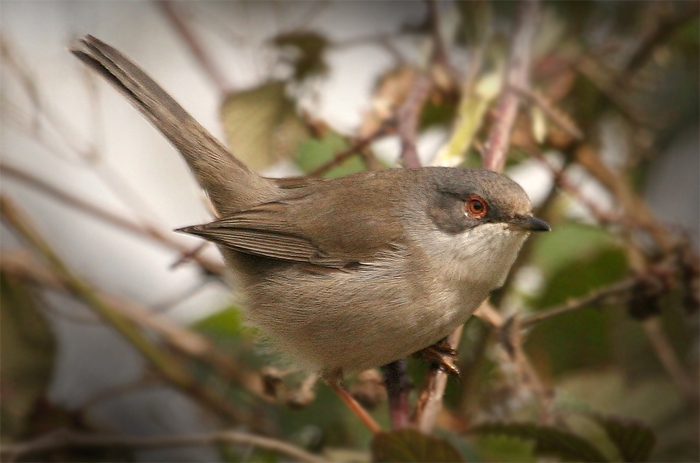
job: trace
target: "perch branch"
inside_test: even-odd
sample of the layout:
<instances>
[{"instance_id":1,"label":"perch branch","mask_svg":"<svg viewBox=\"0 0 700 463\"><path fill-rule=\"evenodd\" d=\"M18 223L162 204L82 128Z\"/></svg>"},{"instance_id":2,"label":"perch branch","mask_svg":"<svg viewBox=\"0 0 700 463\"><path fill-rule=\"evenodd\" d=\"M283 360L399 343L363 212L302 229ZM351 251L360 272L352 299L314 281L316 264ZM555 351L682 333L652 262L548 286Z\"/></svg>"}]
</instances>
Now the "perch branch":
<instances>
[{"instance_id":1,"label":"perch branch","mask_svg":"<svg viewBox=\"0 0 700 463\"><path fill-rule=\"evenodd\" d=\"M392 429L400 429L408 427L410 423L410 405L408 400L412 385L408 378L407 371L407 360L403 358L381 367L387 391L390 415L390 420Z\"/></svg>"},{"instance_id":2,"label":"perch branch","mask_svg":"<svg viewBox=\"0 0 700 463\"><path fill-rule=\"evenodd\" d=\"M419 430L425 433L430 433L435 426L439 412L442 410L443 404L442 400L447 384L449 375L447 372L437 369L429 373L426 381L426 385L420 395L416 408L415 421ZM456 350L462 337L463 326L460 326L446 339L451 348Z\"/></svg>"}]
</instances>

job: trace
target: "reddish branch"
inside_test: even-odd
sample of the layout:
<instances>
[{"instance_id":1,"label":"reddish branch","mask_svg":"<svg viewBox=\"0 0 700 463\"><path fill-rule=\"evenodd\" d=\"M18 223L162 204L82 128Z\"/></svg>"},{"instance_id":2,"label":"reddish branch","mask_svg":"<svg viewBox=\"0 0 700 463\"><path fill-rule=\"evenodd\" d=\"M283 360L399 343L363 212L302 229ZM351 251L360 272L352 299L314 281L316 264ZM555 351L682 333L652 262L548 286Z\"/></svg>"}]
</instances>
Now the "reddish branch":
<instances>
[{"instance_id":1,"label":"reddish branch","mask_svg":"<svg viewBox=\"0 0 700 463\"><path fill-rule=\"evenodd\" d=\"M401 141L401 158L403 167L408 168L417 168L421 166L416 147L417 136L420 114L429 94L432 84L430 78L424 74L419 74L415 79L405 101L397 112L397 128Z\"/></svg>"},{"instance_id":2,"label":"reddish branch","mask_svg":"<svg viewBox=\"0 0 700 463\"><path fill-rule=\"evenodd\" d=\"M540 14L540 5L538 0L523 0L518 5L519 9L518 22L511 44L511 52L505 77L506 81L505 89L499 100L496 110L496 120L490 133L488 141L482 154L483 164L485 168L499 172L503 170L510 141L510 137L520 104L521 97L513 88L530 88L530 75L532 44Z\"/></svg>"},{"instance_id":3,"label":"reddish branch","mask_svg":"<svg viewBox=\"0 0 700 463\"><path fill-rule=\"evenodd\" d=\"M314 177L322 175L341 164L355 154L361 152L366 148L374 141L388 133L388 126L385 124L380 127L373 133L363 138L357 140L347 149L335 154L334 159L316 169L307 175Z\"/></svg>"}]
</instances>

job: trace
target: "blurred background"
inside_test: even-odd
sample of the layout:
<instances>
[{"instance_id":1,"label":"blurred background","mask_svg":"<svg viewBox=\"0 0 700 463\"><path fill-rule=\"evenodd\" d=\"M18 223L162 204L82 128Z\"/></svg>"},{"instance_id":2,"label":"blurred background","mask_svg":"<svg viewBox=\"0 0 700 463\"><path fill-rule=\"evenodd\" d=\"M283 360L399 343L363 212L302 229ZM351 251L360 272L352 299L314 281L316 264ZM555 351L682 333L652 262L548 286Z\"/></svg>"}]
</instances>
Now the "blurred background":
<instances>
[{"instance_id":1,"label":"blurred background","mask_svg":"<svg viewBox=\"0 0 700 463\"><path fill-rule=\"evenodd\" d=\"M466 461L537 461L544 456L577 461L700 461L698 434L698 249L700 183L698 2L361 2L5 2L1 3L0 174L2 179L0 396L3 456L35 461L287 461L292 456L257 445L212 438L225 429L271 437L334 461L367 461L380 455L377 443L325 386L282 365L246 325L231 281L215 248L170 230L210 220L206 199L176 151L115 91L68 52L88 32L115 47L136 62L244 162L265 176L342 175L362 170L396 167L413 146L422 164L479 167L497 147L499 133L510 134L504 171L530 193L537 215L551 223L554 232L530 237L506 284L466 326L459 339L461 380L448 379L443 405L427 428ZM387 405L379 371L348 377L348 388L388 427ZM53 435L68 428L74 438L98 433L153 438L152 445L65 445L70 439L57 439L41 450L36 441ZM436 377L420 359L408 359L413 405ZM210 436L202 441L156 442L159 436Z\"/></svg>"}]
</instances>

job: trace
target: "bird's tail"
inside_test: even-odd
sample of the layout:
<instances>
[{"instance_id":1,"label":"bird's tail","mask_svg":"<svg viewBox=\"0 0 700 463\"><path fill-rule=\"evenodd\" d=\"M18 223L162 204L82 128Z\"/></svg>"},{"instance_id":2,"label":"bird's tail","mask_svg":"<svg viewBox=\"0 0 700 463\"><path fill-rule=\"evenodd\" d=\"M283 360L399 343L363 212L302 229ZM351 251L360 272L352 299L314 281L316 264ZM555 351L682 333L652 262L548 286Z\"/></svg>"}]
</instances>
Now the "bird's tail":
<instances>
[{"instance_id":1,"label":"bird's tail","mask_svg":"<svg viewBox=\"0 0 700 463\"><path fill-rule=\"evenodd\" d=\"M148 75L118 51L91 35L87 35L71 52L105 78L122 93L180 151L202 187L208 194L216 210L220 214L243 209L275 197L276 187L273 183L255 174L237 159Z\"/></svg>"}]
</instances>

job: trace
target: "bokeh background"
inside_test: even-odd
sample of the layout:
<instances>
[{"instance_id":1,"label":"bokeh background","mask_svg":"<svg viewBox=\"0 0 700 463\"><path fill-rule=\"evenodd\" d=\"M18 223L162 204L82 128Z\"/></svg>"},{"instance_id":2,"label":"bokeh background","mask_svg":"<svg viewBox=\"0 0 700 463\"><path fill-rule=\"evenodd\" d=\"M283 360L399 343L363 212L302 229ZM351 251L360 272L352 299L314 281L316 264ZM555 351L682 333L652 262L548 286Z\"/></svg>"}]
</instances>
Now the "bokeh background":
<instances>
[{"instance_id":1,"label":"bokeh background","mask_svg":"<svg viewBox=\"0 0 700 463\"><path fill-rule=\"evenodd\" d=\"M235 154L264 175L279 176L310 174L332 176L399 165L406 137L399 124L419 84L429 86L416 110L418 155L423 164L480 166L494 129L504 123L497 106L508 93L517 95L521 107L514 121L505 171L529 192L537 213L553 225L553 233L531 237L504 288L493 295L491 305L467 323L459 342L461 381L450 379L433 431L469 461L533 461L547 454L563 460L698 461L698 267L699 199L698 76L698 2L535 2L534 40L525 45L530 74L524 85L506 77L523 44L513 39L532 17L510 2L16 2L0 3L1 81L0 146L3 207L0 264L2 291L1 399L3 448L69 428L80 435L99 432L142 437L205 435L228 429L274 437L336 461L367 461L372 458L371 436L328 389L281 364L245 325L235 295L235 284L223 270L217 250L170 230L210 219L205 198L176 151L122 97L68 53L78 38L89 33L118 48L142 67ZM287 457L249 445L57 447L17 456L34 461L278 461ZM349 387L387 426L387 407L378 371L348 378ZM420 359L409 359L414 404L431 374ZM127 321L121 333L104 315ZM29 226L40 240L27 239Z\"/></svg>"}]
</instances>

